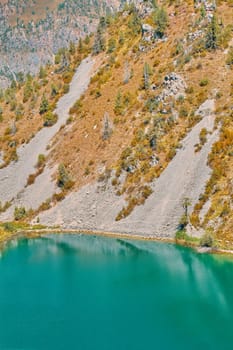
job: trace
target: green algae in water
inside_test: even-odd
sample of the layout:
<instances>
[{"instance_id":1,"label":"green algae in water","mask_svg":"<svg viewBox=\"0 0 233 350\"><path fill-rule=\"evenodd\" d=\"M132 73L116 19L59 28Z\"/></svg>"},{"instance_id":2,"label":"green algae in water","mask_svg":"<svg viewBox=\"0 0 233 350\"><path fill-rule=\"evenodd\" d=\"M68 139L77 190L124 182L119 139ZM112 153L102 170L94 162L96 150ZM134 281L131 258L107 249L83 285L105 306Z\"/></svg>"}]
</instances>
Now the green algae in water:
<instances>
[{"instance_id":1,"label":"green algae in water","mask_svg":"<svg viewBox=\"0 0 233 350\"><path fill-rule=\"evenodd\" d=\"M0 259L0 349L21 349L25 350L50 349L106 349L110 350L137 349L180 349L233 349L233 260L218 256L200 255L187 248L161 243L131 241L85 236L59 235L30 240L23 239L10 246L3 253Z\"/></svg>"}]
</instances>

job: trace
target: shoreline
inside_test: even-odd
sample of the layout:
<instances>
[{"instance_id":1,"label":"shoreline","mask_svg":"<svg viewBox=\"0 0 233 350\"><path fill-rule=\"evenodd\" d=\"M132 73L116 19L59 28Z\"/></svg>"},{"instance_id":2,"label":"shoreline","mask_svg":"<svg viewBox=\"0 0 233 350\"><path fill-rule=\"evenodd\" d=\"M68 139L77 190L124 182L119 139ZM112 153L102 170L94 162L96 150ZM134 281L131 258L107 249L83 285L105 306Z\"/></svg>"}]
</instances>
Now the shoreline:
<instances>
[{"instance_id":1,"label":"shoreline","mask_svg":"<svg viewBox=\"0 0 233 350\"><path fill-rule=\"evenodd\" d=\"M80 235L94 236L110 238L118 239L122 239L142 241L158 242L165 243L176 244L180 246L191 248L199 254L205 254L228 255L233 257L233 250L229 249L215 248L201 247L194 243L183 240L177 240L176 238L162 237L152 235L134 234L128 233L112 232L97 230L77 229L45 228L43 229L38 229L20 230L12 234L7 234L2 240L0 236L0 250L6 246L11 240L22 238L24 237L30 239L41 237L48 234L55 235L63 234Z\"/></svg>"}]
</instances>

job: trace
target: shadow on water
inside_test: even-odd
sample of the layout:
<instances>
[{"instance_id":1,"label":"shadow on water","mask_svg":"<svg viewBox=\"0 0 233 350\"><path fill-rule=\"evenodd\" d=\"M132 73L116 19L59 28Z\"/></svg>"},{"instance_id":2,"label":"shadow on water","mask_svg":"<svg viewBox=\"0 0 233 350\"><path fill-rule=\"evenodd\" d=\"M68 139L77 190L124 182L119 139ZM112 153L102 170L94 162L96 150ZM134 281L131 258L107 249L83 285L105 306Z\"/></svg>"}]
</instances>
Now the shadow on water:
<instances>
[{"instance_id":1,"label":"shadow on water","mask_svg":"<svg viewBox=\"0 0 233 350\"><path fill-rule=\"evenodd\" d=\"M142 253L148 253L148 251L137 246L132 242L131 242L127 240L120 239L116 239L117 242L119 242L120 246L124 247L125 249L126 247L127 252L129 252L135 255L138 255Z\"/></svg>"},{"instance_id":2,"label":"shadow on water","mask_svg":"<svg viewBox=\"0 0 233 350\"><path fill-rule=\"evenodd\" d=\"M82 253L90 253L110 255L138 255L144 253L150 253L144 247L140 247L140 245L136 246L132 240L132 242L127 240L119 239L105 238L96 236L76 235L64 235L60 234L56 236L54 235L47 235L46 237L42 237L43 243L46 242L47 247L48 246L56 244L57 248L65 253L67 252Z\"/></svg>"}]
</instances>

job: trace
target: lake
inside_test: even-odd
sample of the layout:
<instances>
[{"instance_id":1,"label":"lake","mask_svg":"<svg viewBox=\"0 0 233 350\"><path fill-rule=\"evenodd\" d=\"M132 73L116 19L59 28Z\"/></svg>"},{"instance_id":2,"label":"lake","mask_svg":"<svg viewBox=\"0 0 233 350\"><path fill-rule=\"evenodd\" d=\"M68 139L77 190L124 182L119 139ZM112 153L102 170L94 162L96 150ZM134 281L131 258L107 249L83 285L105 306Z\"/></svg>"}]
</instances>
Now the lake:
<instances>
[{"instance_id":1,"label":"lake","mask_svg":"<svg viewBox=\"0 0 233 350\"><path fill-rule=\"evenodd\" d=\"M11 349L33 350L42 349L119 350L156 349L160 350L233 349L233 259L223 256L201 255L190 249L170 244L115 239L81 235L53 235L35 239L22 239L10 243L1 254L0 261L0 350Z\"/></svg>"}]
</instances>

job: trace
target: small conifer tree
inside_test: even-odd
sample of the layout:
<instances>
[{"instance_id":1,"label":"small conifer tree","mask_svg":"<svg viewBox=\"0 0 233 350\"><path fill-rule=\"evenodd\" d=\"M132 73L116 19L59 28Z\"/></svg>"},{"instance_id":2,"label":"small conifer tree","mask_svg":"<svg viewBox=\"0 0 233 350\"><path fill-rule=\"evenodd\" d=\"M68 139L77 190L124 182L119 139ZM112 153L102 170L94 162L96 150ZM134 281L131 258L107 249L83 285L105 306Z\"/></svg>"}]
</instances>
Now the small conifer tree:
<instances>
[{"instance_id":1,"label":"small conifer tree","mask_svg":"<svg viewBox=\"0 0 233 350\"><path fill-rule=\"evenodd\" d=\"M143 73L143 88L146 90L148 90L150 86L150 76L152 73L152 71L150 66L147 62L144 64Z\"/></svg>"},{"instance_id":2,"label":"small conifer tree","mask_svg":"<svg viewBox=\"0 0 233 350\"><path fill-rule=\"evenodd\" d=\"M155 36L161 38L164 36L166 28L167 28L168 22L168 16L166 10L162 7L160 7L156 9L154 15L154 21L156 25L156 27Z\"/></svg>"},{"instance_id":3,"label":"small conifer tree","mask_svg":"<svg viewBox=\"0 0 233 350\"><path fill-rule=\"evenodd\" d=\"M45 95L43 95L40 106L39 110L40 114L42 114L46 113L49 109L49 104L47 98L46 99Z\"/></svg>"},{"instance_id":4,"label":"small conifer tree","mask_svg":"<svg viewBox=\"0 0 233 350\"><path fill-rule=\"evenodd\" d=\"M207 31L206 38L206 43L205 45L208 50L216 50L218 46L218 36L219 30L216 16L214 15L211 20L210 24Z\"/></svg>"}]
</instances>

